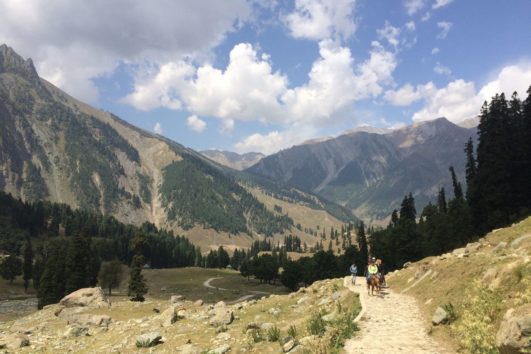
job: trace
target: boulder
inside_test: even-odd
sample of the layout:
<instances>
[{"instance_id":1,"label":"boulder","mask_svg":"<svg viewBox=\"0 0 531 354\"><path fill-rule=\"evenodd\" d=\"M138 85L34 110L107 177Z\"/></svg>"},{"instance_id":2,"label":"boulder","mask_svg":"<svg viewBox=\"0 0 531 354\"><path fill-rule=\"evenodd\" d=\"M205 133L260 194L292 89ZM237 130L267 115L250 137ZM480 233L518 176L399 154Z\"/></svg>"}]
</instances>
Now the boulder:
<instances>
[{"instance_id":1,"label":"boulder","mask_svg":"<svg viewBox=\"0 0 531 354\"><path fill-rule=\"evenodd\" d=\"M231 324L234 319L234 315L232 310L222 307L218 307L213 310L213 317L210 319L209 324L216 327L218 326L227 325Z\"/></svg>"},{"instance_id":2,"label":"boulder","mask_svg":"<svg viewBox=\"0 0 531 354\"><path fill-rule=\"evenodd\" d=\"M162 327L166 327L170 326L178 320L178 315L177 306L170 306L170 307L161 313L158 317L158 319Z\"/></svg>"},{"instance_id":3,"label":"boulder","mask_svg":"<svg viewBox=\"0 0 531 354\"><path fill-rule=\"evenodd\" d=\"M195 307L196 306L202 306L204 302L202 302L204 301L200 299L194 302Z\"/></svg>"},{"instance_id":4,"label":"boulder","mask_svg":"<svg viewBox=\"0 0 531 354\"><path fill-rule=\"evenodd\" d=\"M4 346L8 349L16 350L17 349L31 345L29 340L25 335L21 334L11 334L4 337L3 341L2 341Z\"/></svg>"},{"instance_id":5,"label":"boulder","mask_svg":"<svg viewBox=\"0 0 531 354\"><path fill-rule=\"evenodd\" d=\"M496 336L496 346L501 354L512 354L527 353L531 352L531 304L527 304L514 309L507 310Z\"/></svg>"},{"instance_id":6,"label":"boulder","mask_svg":"<svg viewBox=\"0 0 531 354\"><path fill-rule=\"evenodd\" d=\"M67 324L73 324L83 326L91 326L104 327L108 327L111 321L111 317L107 315L102 315L80 314L73 314L67 318Z\"/></svg>"},{"instance_id":7,"label":"boulder","mask_svg":"<svg viewBox=\"0 0 531 354\"><path fill-rule=\"evenodd\" d=\"M136 346L140 348L141 347L151 347L160 343L162 338L162 337L159 332L149 332L151 333L146 333L141 335L136 338Z\"/></svg>"},{"instance_id":8,"label":"boulder","mask_svg":"<svg viewBox=\"0 0 531 354\"><path fill-rule=\"evenodd\" d=\"M217 348L211 350L206 353L210 354L224 354L230 351L231 348L230 345L226 344L223 345Z\"/></svg>"},{"instance_id":9,"label":"boulder","mask_svg":"<svg viewBox=\"0 0 531 354\"><path fill-rule=\"evenodd\" d=\"M83 288L71 293L60 300L59 305L69 308L70 307L106 307L110 305L110 304L103 291L100 286L93 288Z\"/></svg>"},{"instance_id":10,"label":"boulder","mask_svg":"<svg viewBox=\"0 0 531 354\"><path fill-rule=\"evenodd\" d=\"M432 317L432 323L435 325L439 325L448 322L449 316L449 314L441 307L437 307L437 308L433 316Z\"/></svg>"},{"instance_id":11,"label":"boulder","mask_svg":"<svg viewBox=\"0 0 531 354\"><path fill-rule=\"evenodd\" d=\"M287 353L291 351L298 345L298 341L296 339L292 338L290 338L290 339L286 341L284 340L282 345L282 349L284 353Z\"/></svg>"},{"instance_id":12,"label":"boulder","mask_svg":"<svg viewBox=\"0 0 531 354\"><path fill-rule=\"evenodd\" d=\"M224 301L221 301L217 302L214 306L214 308L222 308L226 307L226 303Z\"/></svg>"},{"instance_id":13,"label":"boulder","mask_svg":"<svg viewBox=\"0 0 531 354\"><path fill-rule=\"evenodd\" d=\"M506 248L507 246L507 242L501 241L498 245L494 247L492 251L495 252L497 252L502 250Z\"/></svg>"}]
</instances>

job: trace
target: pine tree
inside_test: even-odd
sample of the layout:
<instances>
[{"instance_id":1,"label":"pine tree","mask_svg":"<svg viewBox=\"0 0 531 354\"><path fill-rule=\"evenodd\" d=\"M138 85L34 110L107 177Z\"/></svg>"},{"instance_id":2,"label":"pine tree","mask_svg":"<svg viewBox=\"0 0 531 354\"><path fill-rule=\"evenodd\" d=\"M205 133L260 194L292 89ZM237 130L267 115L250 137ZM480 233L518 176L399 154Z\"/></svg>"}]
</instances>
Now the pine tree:
<instances>
[{"instance_id":1,"label":"pine tree","mask_svg":"<svg viewBox=\"0 0 531 354\"><path fill-rule=\"evenodd\" d=\"M65 283L65 292L68 294L82 288L89 286L89 269L91 265L90 250L88 243L87 238L79 235L77 235L69 241L66 254Z\"/></svg>"},{"instance_id":2,"label":"pine tree","mask_svg":"<svg viewBox=\"0 0 531 354\"><path fill-rule=\"evenodd\" d=\"M439 191L438 198L437 197L438 204L437 202L438 208L438 210L443 213L446 213L447 211L447 203L446 201L445 190L443 186Z\"/></svg>"},{"instance_id":3,"label":"pine tree","mask_svg":"<svg viewBox=\"0 0 531 354\"><path fill-rule=\"evenodd\" d=\"M522 131L523 133L521 139L523 146L523 154L522 158L523 162L523 178L527 181L531 181L531 85L527 91L528 96L524 101L522 105ZM531 210L531 188L529 184L530 183L526 183L526 190L524 193L525 197L524 202L526 208Z\"/></svg>"},{"instance_id":4,"label":"pine tree","mask_svg":"<svg viewBox=\"0 0 531 354\"><path fill-rule=\"evenodd\" d=\"M461 184L457 179L454 168L453 166L450 166L449 170L450 170L452 182L454 193L454 197L457 199L463 199L463 193Z\"/></svg>"},{"instance_id":5,"label":"pine tree","mask_svg":"<svg viewBox=\"0 0 531 354\"><path fill-rule=\"evenodd\" d=\"M40 278L38 290L37 294L38 298L38 309L50 304L57 303L65 294L65 279L64 275L65 269L65 263L64 259L65 249L64 245L60 242L52 242L47 245L46 252L46 258L43 269L42 275Z\"/></svg>"},{"instance_id":6,"label":"pine tree","mask_svg":"<svg viewBox=\"0 0 531 354\"><path fill-rule=\"evenodd\" d=\"M148 291L145 280L142 274L142 268L144 264L145 260L144 256L140 254L136 254L133 258L131 264L130 277L128 289L128 295L131 301L143 302L145 300L144 296Z\"/></svg>"},{"instance_id":7,"label":"pine tree","mask_svg":"<svg viewBox=\"0 0 531 354\"><path fill-rule=\"evenodd\" d=\"M31 241L31 240L28 236L24 249L24 257L23 272L24 288L26 293L27 291L29 286L29 282L32 277L33 265L33 251Z\"/></svg>"},{"instance_id":8,"label":"pine tree","mask_svg":"<svg viewBox=\"0 0 531 354\"><path fill-rule=\"evenodd\" d=\"M0 274L4 279L9 280L11 284L14 279L18 276L22 274L23 263L19 258L13 255L10 255L4 259L0 265Z\"/></svg>"},{"instance_id":9,"label":"pine tree","mask_svg":"<svg viewBox=\"0 0 531 354\"><path fill-rule=\"evenodd\" d=\"M369 255L368 248L368 244L365 231L365 226L363 222L364 221L360 221L357 229L356 234L358 245L360 252L360 257L362 261L361 267L364 267L366 262L368 261Z\"/></svg>"},{"instance_id":10,"label":"pine tree","mask_svg":"<svg viewBox=\"0 0 531 354\"><path fill-rule=\"evenodd\" d=\"M102 263L98 277L99 283L102 288L107 288L109 297L111 294L112 288L119 286L122 280L122 265L118 260L114 260L109 262L104 262Z\"/></svg>"}]
</instances>

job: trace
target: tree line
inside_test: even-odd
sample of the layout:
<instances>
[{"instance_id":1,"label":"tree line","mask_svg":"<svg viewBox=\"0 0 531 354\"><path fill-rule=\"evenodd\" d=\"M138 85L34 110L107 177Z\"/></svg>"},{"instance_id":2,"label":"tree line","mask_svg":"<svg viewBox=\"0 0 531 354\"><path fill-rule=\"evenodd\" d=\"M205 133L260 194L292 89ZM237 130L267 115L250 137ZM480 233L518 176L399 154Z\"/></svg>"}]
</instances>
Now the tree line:
<instances>
[{"instance_id":1,"label":"tree line","mask_svg":"<svg viewBox=\"0 0 531 354\"><path fill-rule=\"evenodd\" d=\"M530 86L527 98L522 102L515 93L508 101L503 93L495 95L489 103L485 102L481 110L478 131L478 144L475 150L472 137L466 144L464 150L466 157L466 192L456 177L454 168L450 166L449 171L453 187L453 196L449 199L443 187L439 190L436 203L430 203L422 210L417 222L417 213L412 193L404 198L399 209L393 212L390 223L385 229L372 232L370 236L370 248L373 255L386 261L390 268L398 268L408 261L414 261L425 257L444 253L473 241L493 229L506 226L531 214L531 88Z\"/></svg>"}]
</instances>

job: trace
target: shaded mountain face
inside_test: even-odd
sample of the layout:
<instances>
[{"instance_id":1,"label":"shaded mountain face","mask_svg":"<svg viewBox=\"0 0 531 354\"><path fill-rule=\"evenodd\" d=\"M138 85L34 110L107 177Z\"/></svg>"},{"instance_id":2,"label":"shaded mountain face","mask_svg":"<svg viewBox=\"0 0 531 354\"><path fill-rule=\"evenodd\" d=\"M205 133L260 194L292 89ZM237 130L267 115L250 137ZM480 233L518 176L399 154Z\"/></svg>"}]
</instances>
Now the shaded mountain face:
<instances>
[{"instance_id":1,"label":"shaded mountain face","mask_svg":"<svg viewBox=\"0 0 531 354\"><path fill-rule=\"evenodd\" d=\"M38 76L30 60L24 60L9 47L1 45L0 53L0 189L22 199L32 201L45 199L112 215L126 223L139 224L146 222L187 234L194 243L194 235L187 232L195 230L197 237L210 237L203 244L213 248L225 241L243 248L253 241L250 237L246 239L247 244L229 235L274 235L290 230L294 221L284 213L267 208L241 178L242 173L222 167L194 151L169 140L134 127L110 113L98 110L71 97ZM314 208L320 208L318 199L312 199L307 204ZM253 183L269 194L263 184Z\"/></svg>"},{"instance_id":2,"label":"shaded mountain face","mask_svg":"<svg viewBox=\"0 0 531 354\"><path fill-rule=\"evenodd\" d=\"M357 216L368 219L381 219L387 217L393 209L398 208L403 197L411 191L415 197L418 211L434 197L440 187L445 187L447 191L451 192L451 181L448 169L453 165L463 182L465 162L464 145L468 138L476 136L476 130L459 127L443 117L433 121L424 122L389 132L369 133L365 131L356 131L317 143L299 145L264 158L246 171L287 183L297 188L315 193L340 204L353 211Z\"/></svg>"},{"instance_id":3,"label":"shaded mountain face","mask_svg":"<svg viewBox=\"0 0 531 354\"><path fill-rule=\"evenodd\" d=\"M262 159L265 155L261 153L251 152L243 154L239 154L234 152L215 150L207 150L203 151L200 151L200 153L212 160L220 164L240 171L245 169L255 164Z\"/></svg>"}]
</instances>

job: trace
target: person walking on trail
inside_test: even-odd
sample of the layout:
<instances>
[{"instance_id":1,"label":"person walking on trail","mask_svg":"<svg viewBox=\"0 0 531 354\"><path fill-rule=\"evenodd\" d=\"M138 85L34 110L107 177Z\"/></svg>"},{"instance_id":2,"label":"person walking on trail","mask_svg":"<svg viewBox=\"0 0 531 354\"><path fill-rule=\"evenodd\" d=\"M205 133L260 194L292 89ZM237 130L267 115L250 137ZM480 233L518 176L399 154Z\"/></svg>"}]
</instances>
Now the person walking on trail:
<instances>
[{"instance_id":1,"label":"person walking on trail","mask_svg":"<svg viewBox=\"0 0 531 354\"><path fill-rule=\"evenodd\" d=\"M350 271L352 275L352 283L354 286L356 282L357 270L357 265L356 267L355 263L351 263L353 264L350 267Z\"/></svg>"}]
</instances>

